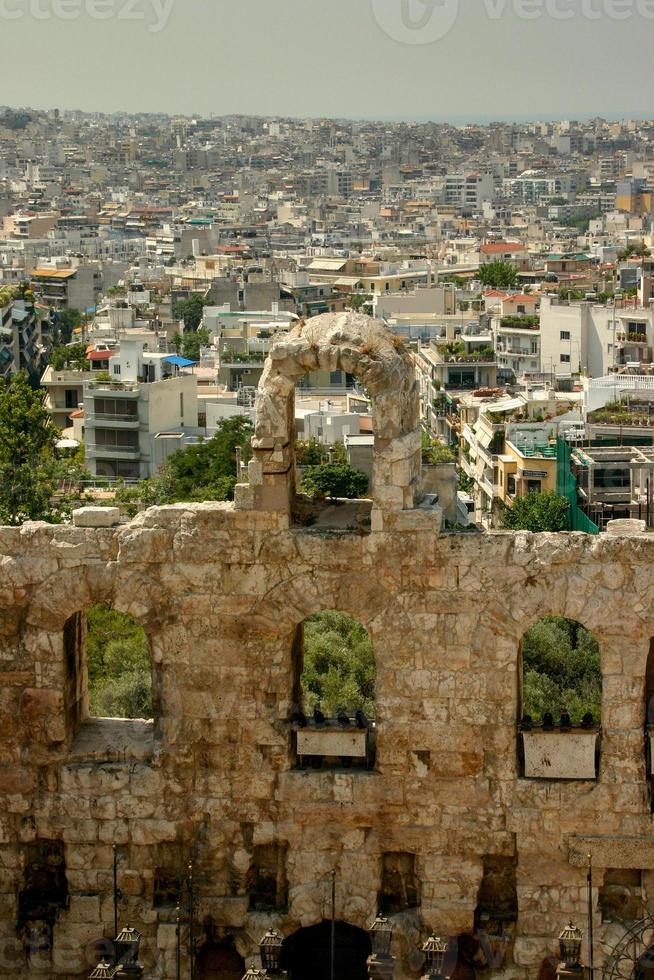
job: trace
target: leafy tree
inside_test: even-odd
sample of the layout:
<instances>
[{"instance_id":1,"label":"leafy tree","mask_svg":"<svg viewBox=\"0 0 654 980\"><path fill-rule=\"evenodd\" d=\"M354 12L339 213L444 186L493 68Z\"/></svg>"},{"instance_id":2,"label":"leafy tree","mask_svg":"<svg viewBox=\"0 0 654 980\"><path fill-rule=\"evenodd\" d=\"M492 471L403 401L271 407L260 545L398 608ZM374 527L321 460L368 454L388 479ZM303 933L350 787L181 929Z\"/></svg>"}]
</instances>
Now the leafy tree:
<instances>
[{"instance_id":1,"label":"leafy tree","mask_svg":"<svg viewBox=\"0 0 654 980\"><path fill-rule=\"evenodd\" d=\"M253 431L250 423L243 415L220 421L217 431L212 438L174 453L163 468L159 476L141 482L134 487L125 487L117 491L117 500L130 515L150 506L158 506L179 502L222 501L232 499L236 482L236 449L241 448L243 461L249 457L251 439Z\"/></svg>"},{"instance_id":2,"label":"leafy tree","mask_svg":"<svg viewBox=\"0 0 654 980\"><path fill-rule=\"evenodd\" d=\"M27 520L43 520L53 516L50 500L53 488L44 471L44 463L53 453L58 432L44 404L44 392L32 390L26 374L20 372L10 380L0 383L0 522L15 525Z\"/></svg>"},{"instance_id":3,"label":"leafy tree","mask_svg":"<svg viewBox=\"0 0 654 980\"><path fill-rule=\"evenodd\" d=\"M582 291L570 289L564 285L561 285L558 292L560 301L575 301L584 299L585 295Z\"/></svg>"},{"instance_id":4,"label":"leafy tree","mask_svg":"<svg viewBox=\"0 0 654 980\"><path fill-rule=\"evenodd\" d=\"M87 345L81 343L65 346L58 346L53 348L50 355L50 361L51 365L56 372L65 368L77 370L88 370L89 366L87 355Z\"/></svg>"},{"instance_id":5,"label":"leafy tree","mask_svg":"<svg viewBox=\"0 0 654 980\"><path fill-rule=\"evenodd\" d=\"M173 454L168 461L167 471L173 483L175 494L182 500L190 499L199 487L208 487L222 480L233 481L232 488L236 481L236 449L240 447L247 455L253 430L248 420L242 415L220 421L216 434L212 438L197 445L190 446Z\"/></svg>"},{"instance_id":6,"label":"leafy tree","mask_svg":"<svg viewBox=\"0 0 654 980\"><path fill-rule=\"evenodd\" d=\"M650 251L642 240L638 242L631 243L624 249L618 252L618 261L625 261L632 257L647 257L651 255Z\"/></svg>"},{"instance_id":7,"label":"leafy tree","mask_svg":"<svg viewBox=\"0 0 654 980\"><path fill-rule=\"evenodd\" d=\"M178 301L174 307L174 316L178 319L182 319L185 326L185 331L193 333L198 330L202 320L204 305L204 300L202 296L198 294L193 294L188 299Z\"/></svg>"},{"instance_id":8,"label":"leafy tree","mask_svg":"<svg viewBox=\"0 0 654 980\"><path fill-rule=\"evenodd\" d=\"M555 715L563 709L568 711L573 722L579 723L587 712L591 712L596 722L601 716L602 683L599 647L595 636L577 622L559 617L550 616L542 619L529 629L523 639L522 649L523 669L523 711L534 719L541 718L548 710Z\"/></svg>"},{"instance_id":9,"label":"leafy tree","mask_svg":"<svg viewBox=\"0 0 654 980\"><path fill-rule=\"evenodd\" d=\"M568 530L568 515L570 504L566 497L557 495L554 491L547 491L542 493L530 492L525 496L516 498L511 508L506 508L503 514L502 523L505 529L539 532L556 532Z\"/></svg>"},{"instance_id":10,"label":"leafy tree","mask_svg":"<svg viewBox=\"0 0 654 980\"><path fill-rule=\"evenodd\" d=\"M91 715L97 717L149 718L153 715L150 650L144 630L129 616L102 604L90 607L87 613L87 652L89 679L89 709Z\"/></svg>"},{"instance_id":11,"label":"leafy tree","mask_svg":"<svg viewBox=\"0 0 654 980\"><path fill-rule=\"evenodd\" d=\"M350 296L349 305L350 309L357 312L363 309L366 313L366 307L369 307L372 302L372 296L369 294L355 293Z\"/></svg>"},{"instance_id":12,"label":"leafy tree","mask_svg":"<svg viewBox=\"0 0 654 980\"><path fill-rule=\"evenodd\" d=\"M458 489L460 492L472 495L474 488L474 480L466 474L466 472L461 468L457 467L457 479Z\"/></svg>"},{"instance_id":13,"label":"leafy tree","mask_svg":"<svg viewBox=\"0 0 654 980\"><path fill-rule=\"evenodd\" d=\"M375 707L374 695L375 673L374 657L370 635L360 623L344 614L330 611L311 616L304 624L304 660L302 678L303 703L305 711L311 711L318 706L325 714L333 716L342 708L352 715L357 710L363 710L370 718L374 717Z\"/></svg>"},{"instance_id":14,"label":"leafy tree","mask_svg":"<svg viewBox=\"0 0 654 980\"><path fill-rule=\"evenodd\" d=\"M82 317L80 312L75 309L63 309L58 311L53 309L50 312L50 317L53 327L53 347L65 345L70 343L75 329L79 328L82 324Z\"/></svg>"},{"instance_id":15,"label":"leafy tree","mask_svg":"<svg viewBox=\"0 0 654 980\"><path fill-rule=\"evenodd\" d=\"M330 452L335 463L348 464L348 458L342 441L329 445L320 442L315 436L311 436L308 441L300 441L296 443L296 461L299 466L317 466L328 463Z\"/></svg>"},{"instance_id":16,"label":"leafy tree","mask_svg":"<svg viewBox=\"0 0 654 980\"><path fill-rule=\"evenodd\" d=\"M434 465L444 463L455 463L455 457L451 450L440 441L431 438L428 434L423 432L421 437L422 445L422 463Z\"/></svg>"},{"instance_id":17,"label":"leafy tree","mask_svg":"<svg viewBox=\"0 0 654 980\"><path fill-rule=\"evenodd\" d=\"M354 499L363 497L368 492L368 477L363 473L354 469L347 464L338 463L319 466L309 466L305 471L298 489L310 497L347 498Z\"/></svg>"},{"instance_id":18,"label":"leafy tree","mask_svg":"<svg viewBox=\"0 0 654 980\"><path fill-rule=\"evenodd\" d=\"M15 131L19 131L24 130L35 117L31 113L22 111L16 111L9 109L5 109L0 116L0 127Z\"/></svg>"},{"instance_id":19,"label":"leafy tree","mask_svg":"<svg viewBox=\"0 0 654 980\"><path fill-rule=\"evenodd\" d=\"M506 288L513 288L517 282L517 270L515 266L507 261L497 260L483 265L479 268L479 278L484 286L501 289Z\"/></svg>"},{"instance_id":20,"label":"leafy tree","mask_svg":"<svg viewBox=\"0 0 654 980\"><path fill-rule=\"evenodd\" d=\"M180 339L179 346L175 343L177 351L187 358L198 361L200 358L201 347L206 347L209 343L209 333L205 328L201 328L194 332L184 333L180 338L180 335L175 335ZM173 338L174 343L176 338Z\"/></svg>"}]
</instances>

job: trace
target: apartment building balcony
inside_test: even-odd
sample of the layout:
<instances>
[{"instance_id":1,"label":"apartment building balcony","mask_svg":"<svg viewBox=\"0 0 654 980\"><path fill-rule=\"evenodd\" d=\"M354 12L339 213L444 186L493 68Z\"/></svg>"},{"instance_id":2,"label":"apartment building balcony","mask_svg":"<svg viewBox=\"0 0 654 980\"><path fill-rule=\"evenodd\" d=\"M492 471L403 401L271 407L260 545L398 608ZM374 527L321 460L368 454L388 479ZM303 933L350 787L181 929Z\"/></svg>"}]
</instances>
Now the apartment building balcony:
<instances>
[{"instance_id":1,"label":"apartment building balcony","mask_svg":"<svg viewBox=\"0 0 654 980\"><path fill-rule=\"evenodd\" d=\"M109 427L117 429L138 429L140 426L140 420L138 415L130 414L122 414L92 413L85 417L85 425L96 426Z\"/></svg>"},{"instance_id":2,"label":"apartment building balcony","mask_svg":"<svg viewBox=\"0 0 654 980\"><path fill-rule=\"evenodd\" d=\"M103 393L112 397L123 399L129 399L139 395L142 385L140 382L117 382L111 381L93 380L86 384L87 390L96 393Z\"/></svg>"},{"instance_id":3,"label":"apartment building balcony","mask_svg":"<svg viewBox=\"0 0 654 980\"><path fill-rule=\"evenodd\" d=\"M85 443L86 452L89 458L98 458L103 457L122 458L131 460L140 455L140 447L137 445L110 445L94 443Z\"/></svg>"},{"instance_id":4,"label":"apartment building balcony","mask_svg":"<svg viewBox=\"0 0 654 980\"><path fill-rule=\"evenodd\" d=\"M524 315L526 316L508 316L500 318L499 331L500 334L514 333L523 334L532 334L535 332L540 332L540 317L536 316Z\"/></svg>"},{"instance_id":5,"label":"apartment building balcony","mask_svg":"<svg viewBox=\"0 0 654 980\"><path fill-rule=\"evenodd\" d=\"M259 365L263 365L268 355L268 352L260 351L253 351L248 353L228 352L222 352L220 356L220 368L237 368L248 364Z\"/></svg>"},{"instance_id":6,"label":"apartment building balcony","mask_svg":"<svg viewBox=\"0 0 654 980\"><path fill-rule=\"evenodd\" d=\"M477 352L460 351L460 352L448 351L444 348L436 351L436 363L448 364L477 365L485 365L490 366L496 364L496 356L494 351L488 350L481 350Z\"/></svg>"}]
</instances>

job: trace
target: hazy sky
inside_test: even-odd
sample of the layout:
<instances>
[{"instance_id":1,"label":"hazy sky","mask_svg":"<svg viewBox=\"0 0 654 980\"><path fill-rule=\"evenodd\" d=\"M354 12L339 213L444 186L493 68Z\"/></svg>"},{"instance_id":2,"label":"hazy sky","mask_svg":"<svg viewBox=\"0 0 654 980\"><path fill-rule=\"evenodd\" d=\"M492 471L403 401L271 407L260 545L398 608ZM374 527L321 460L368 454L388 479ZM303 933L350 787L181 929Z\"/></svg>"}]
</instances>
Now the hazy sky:
<instances>
[{"instance_id":1,"label":"hazy sky","mask_svg":"<svg viewBox=\"0 0 654 980\"><path fill-rule=\"evenodd\" d=\"M0 0L0 104L46 107L209 114L241 114L426 119L572 118L593 115L654 116L654 74L652 67L654 0Z\"/></svg>"}]
</instances>

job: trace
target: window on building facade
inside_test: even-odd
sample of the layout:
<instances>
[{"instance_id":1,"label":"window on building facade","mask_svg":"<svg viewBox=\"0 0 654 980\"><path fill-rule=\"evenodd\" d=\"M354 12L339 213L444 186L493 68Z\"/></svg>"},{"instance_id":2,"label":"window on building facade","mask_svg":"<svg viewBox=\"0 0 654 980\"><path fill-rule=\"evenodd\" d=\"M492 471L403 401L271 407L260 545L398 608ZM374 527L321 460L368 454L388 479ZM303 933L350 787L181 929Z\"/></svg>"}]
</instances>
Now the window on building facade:
<instances>
[{"instance_id":1,"label":"window on building facade","mask_svg":"<svg viewBox=\"0 0 654 980\"><path fill-rule=\"evenodd\" d=\"M294 679L292 722L295 754L299 767L371 768L374 762L375 664L372 643L369 633L359 622L341 612L329 611L312 616L297 628L293 649Z\"/></svg>"},{"instance_id":2,"label":"window on building facade","mask_svg":"<svg viewBox=\"0 0 654 980\"><path fill-rule=\"evenodd\" d=\"M599 645L593 634L578 622L557 616L547 616L540 620L525 633L521 646L522 666L522 715L529 715L534 723L541 722L548 713L557 726L563 714L568 715L573 727L592 720L593 726L598 723L601 715L602 683Z\"/></svg>"},{"instance_id":3,"label":"window on building facade","mask_svg":"<svg viewBox=\"0 0 654 980\"><path fill-rule=\"evenodd\" d=\"M560 357L560 362L563 363L570 363L571 359L570 355L568 354L561 354Z\"/></svg>"},{"instance_id":4,"label":"window on building facade","mask_svg":"<svg viewBox=\"0 0 654 980\"><path fill-rule=\"evenodd\" d=\"M560 340L563 341L568 341L571 339L571 335L569 331L565 331L563 330L561 331L560 332Z\"/></svg>"},{"instance_id":5,"label":"window on building facade","mask_svg":"<svg viewBox=\"0 0 654 980\"><path fill-rule=\"evenodd\" d=\"M268 912L285 910L288 903L288 890L286 874L286 867L287 845L268 844L255 846L252 861L247 873L247 888L250 911Z\"/></svg>"},{"instance_id":6,"label":"window on building facade","mask_svg":"<svg viewBox=\"0 0 654 980\"><path fill-rule=\"evenodd\" d=\"M554 780L596 780L599 774L600 754L599 732L601 719L602 681L599 645L594 635L578 622L557 616L547 616L540 620L525 633L521 647L520 731L518 741L518 763L521 775L527 778Z\"/></svg>"},{"instance_id":7,"label":"window on building facade","mask_svg":"<svg viewBox=\"0 0 654 980\"><path fill-rule=\"evenodd\" d=\"M602 918L602 922L613 922L628 926L642 918L644 911L642 871L637 869L607 869L604 873L603 882L599 889L598 900L598 905Z\"/></svg>"},{"instance_id":8,"label":"window on building facade","mask_svg":"<svg viewBox=\"0 0 654 980\"><path fill-rule=\"evenodd\" d=\"M97 604L69 618L64 628L64 648L67 679L65 693L66 712L69 723L73 730L88 718L141 719L151 721L158 713L155 703L158 699L153 683L151 654L146 634L133 618L104 604Z\"/></svg>"},{"instance_id":9,"label":"window on building facade","mask_svg":"<svg viewBox=\"0 0 654 980\"><path fill-rule=\"evenodd\" d=\"M415 868L416 858L414 853L386 853L382 855L382 874L381 887L378 900L379 909L384 915L395 914L411 909L416 908L420 905L420 891Z\"/></svg>"}]
</instances>

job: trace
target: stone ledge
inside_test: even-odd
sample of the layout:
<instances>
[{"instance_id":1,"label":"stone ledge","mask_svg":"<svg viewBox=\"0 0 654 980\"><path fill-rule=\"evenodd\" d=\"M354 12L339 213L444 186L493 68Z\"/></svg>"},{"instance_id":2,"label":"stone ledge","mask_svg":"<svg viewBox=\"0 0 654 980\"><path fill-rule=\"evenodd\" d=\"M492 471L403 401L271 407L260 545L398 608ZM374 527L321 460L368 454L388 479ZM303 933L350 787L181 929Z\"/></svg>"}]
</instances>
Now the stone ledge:
<instances>
[{"instance_id":1,"label":"stone ledge","mask_svg":"<svg viewBox=\"0 0 654 980\"><path fill-rule=\"evenodd\" d=\"M589 836L575 836L568 838L568 861L574 867L587 867L589 854L591 855L593 866L604 868L654 870L654 850L651 846L651 837Z\"/></svg>"},{"instance_id":2,"label":"stone ledge","mask_svg":"<svg viewBox=\"0 0 654 980\"><path fill-rule=\"evenodd\" d=\"M82 723L74 739L67 761L69 763L95 763L150 762L155 750L154 722L141 720L92 718Z\"/></svg>"}]
</instances>

